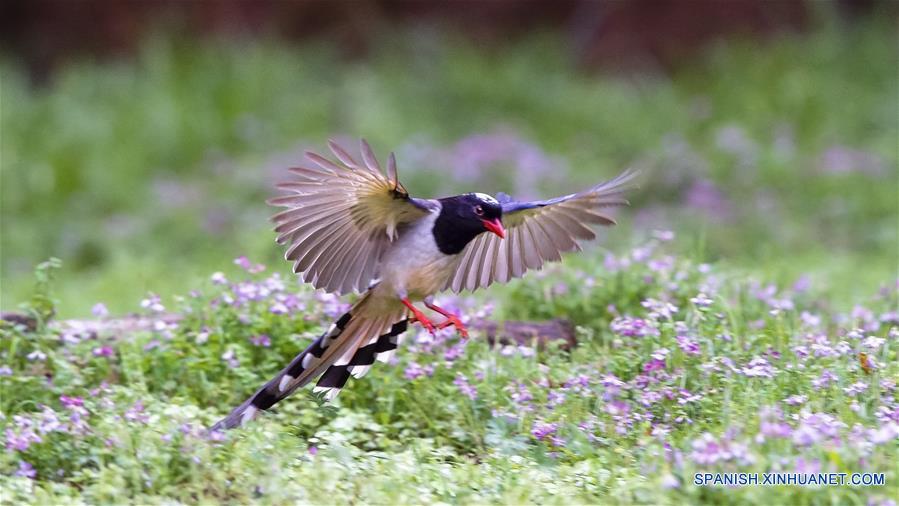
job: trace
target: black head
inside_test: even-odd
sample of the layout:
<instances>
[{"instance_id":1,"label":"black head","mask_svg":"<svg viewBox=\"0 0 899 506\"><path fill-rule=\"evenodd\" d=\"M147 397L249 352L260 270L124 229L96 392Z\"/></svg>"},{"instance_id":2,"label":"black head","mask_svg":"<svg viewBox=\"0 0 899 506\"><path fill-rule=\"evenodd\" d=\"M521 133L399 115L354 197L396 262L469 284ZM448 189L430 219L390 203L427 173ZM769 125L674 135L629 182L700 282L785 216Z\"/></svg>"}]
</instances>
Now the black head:
<instances>
[{"instance_id":1,"label":"black head","mask_svg":"<svg viewBox=\"0 0 899 506\"><path fill-rule=\"evenodd\" d=\"M493 197L480 193L468 193L439 200L442 206L440 214L435 222L433 233L439 249L443 254L456 254L462 251L466 245L478 235L484 232L491 232L503 238L505 233L502 223L502 207Z\"/></svg>"}]
</instances>

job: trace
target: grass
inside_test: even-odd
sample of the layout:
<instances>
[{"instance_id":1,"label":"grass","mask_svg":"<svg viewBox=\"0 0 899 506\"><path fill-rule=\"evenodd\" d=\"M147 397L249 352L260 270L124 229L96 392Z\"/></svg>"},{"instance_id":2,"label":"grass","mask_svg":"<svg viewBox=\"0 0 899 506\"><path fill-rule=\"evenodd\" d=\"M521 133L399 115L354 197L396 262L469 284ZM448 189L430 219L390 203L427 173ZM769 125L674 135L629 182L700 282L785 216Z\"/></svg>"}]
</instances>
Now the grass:
<instances>
[{"instance_id":1,"label":"grass","mask_svg":"<svg viewBox=\"0 0 899 506\"><path fill-rule=\"evenodd\" d=\"M894 273L897 236L894 178L897 97L887 25L870 22L852 29L777 40L761 49L754 43L731 42L711 50L707 57L671 76L588 76L572 71L561 44L551 36L538 36L488 54L448 36L410 45L411 35L385 40L367 63L343 62L325 47L291 47L268 40L195 44L159 36L148 41L135 62L70 64L43 89L29 86L23 70L9 55L3 59L2 116L2 306L13 309L27 294L30 273L35 264L53 255L67 261L61 284L60 314L77 317L101 300L122 313L149 290L168 295L184 292L198 280L198 264L219 271L241 253L272 262L278 255L265 224L270 211L262 202L286 167L300 162L303 148L321 149L327 136L367 137L380 153L398 149L401 174L414 195L439 195L479 187L536 195L571 191L613 175L628 166L642 169L648 176L623 224L629 229L665 228L678 231L685 251L750 266L802 272L808 257L833 255L850 264L864 262L879 280ZM456 174L459 158L474 157L472 173ZM493 159L479 159L477 149L502 151ZM533 182L517 186L514 174ZM629 237L615 234L609 239L624 243Z\"/></svg>"},{"instance_id":2,"label":"grass","mask_svg":"<svg viewBox=\"0 0 899 506\"><path fill-rule=\"evenodd\" d=\"M407 33L382 40L365 62L341 61L327 46L292 47L276 41L183 41L160 35L148 40L135 61L73 63L42 88L31 86L19 61L2 57L0 160L2 164L2 308L24 310L39 319L35 330L3 324L0 342L0 424L7 450L0 455L0 491L15 503L479 503L716 503L885 503L895 496L899 401L897 394L897 313L896 85L889 25L872 20L844 29L831 28L765 43L727 40L672 76L626 77L575 72L554 35L538 35L486 52L448 36ZM392 360L350 384L334 404L323 404L309 393L298 394L244 429L214 436L202 431L267 379L334 320L343 303L297 284L273 243L263 202L284 170L332 136L369 138L379 153L396 149L403 181L416 196L477 189L543 196L574 190L631 166L645 171L645 182L616 228L603 230L601 242L555 267L473 296L442 298L474 320L538 320L563 316L577 325L578 347L488 346L482 334L462 343L448 331L432 338L412 329ZM695 472L883 472L887 485L872 487L702 487L692 483ZM110 314L138 313L155 323L151 329L124 333L108 328ZM247 273L231 261L242 254L269 267L262 273ZM94 307L100 327L61 323L61 318L87 318Z\"/></svg>"},{"instance_id":3,"label":"grass","mask_svg":"<svg viewBox=\"0 0 899 506\"><path fill-rule=\"evenodd\" d=\"M895 492L897 447L896 339L899 335L896 285L885 286L850 308L835 307L828 295L811 286L779 287L670 255L670 245L653 239L629 252L580 268L559 266L511 287L499 298L442 298L473 318L491 318L478 308L498 306L505 317L539 319L564 315L578 325L578 346L567 353L553 343L541 351L528 345L490 347L479 333L466 343L445 330L434 337L414 329L390 364L378 364L368 377L354 381L333 404L324 405L309 393L297 395L246 428L213 437L202 431L279 369L343 310L336 300L297 286L277 274L247 274L204 284L187 297L145 301L140 312L156 323L155 330L125 334L66 326L41 326L33 332L7 326L2 353L11 360L0 378L7 450L0 458L0 484L15 501L35 503L85 502L310 502L585 503L780 502L786 495L798 504L882 501ZM731 488L695 486L694 473L715 472L883 472L886 486ZM35 314L47 314L47 294L37 291ZM178 324L163 323L170 312L184 316Z\"/></svg>"}]
</instances>

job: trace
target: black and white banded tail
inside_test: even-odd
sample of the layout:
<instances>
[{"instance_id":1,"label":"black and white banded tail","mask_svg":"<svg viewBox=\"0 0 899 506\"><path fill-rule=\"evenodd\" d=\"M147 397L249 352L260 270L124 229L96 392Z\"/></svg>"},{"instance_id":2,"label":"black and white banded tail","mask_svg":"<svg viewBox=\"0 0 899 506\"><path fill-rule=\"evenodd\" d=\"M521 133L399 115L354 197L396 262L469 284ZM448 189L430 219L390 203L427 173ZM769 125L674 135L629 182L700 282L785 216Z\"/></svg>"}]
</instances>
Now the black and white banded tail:
<instances>
[{"instance_id":1,"label":"black and white banded tail","mask_svg":"<svg viewBox=\"0 0 899 506\"><path fill-rule=\"evenodd\" d=\"M398 336L407 329L408 321L404 308L399 307L390 311L376 311L368 307L369 294L366 294L326 332L295 357L289 364L248 399L212 427L210 431L229 429L246 423L251 420L262 410L266 410L318 377L314 392L321 392L326 400L331 400L338 394L351 376L359 378L365 375L377 359L384 361L398 345Z\"/></svg>"}]
</instances>

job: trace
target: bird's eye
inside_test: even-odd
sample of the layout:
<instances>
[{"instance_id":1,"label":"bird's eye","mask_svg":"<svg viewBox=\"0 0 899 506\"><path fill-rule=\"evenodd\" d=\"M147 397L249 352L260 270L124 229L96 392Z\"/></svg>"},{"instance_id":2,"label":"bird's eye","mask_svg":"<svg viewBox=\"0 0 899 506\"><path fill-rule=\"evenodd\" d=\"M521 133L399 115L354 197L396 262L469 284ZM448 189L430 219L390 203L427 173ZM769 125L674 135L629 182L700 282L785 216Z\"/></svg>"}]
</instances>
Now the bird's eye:
<instances>
[{"instance_id":1,"label":"bird's eye","mask_svg":"<svg viewBox=\"0 0 899 506\"><path fill-rule=\"evenodd\" d=\"M479 216L483 216L484 214L484 210L482 206L480 205L476 205L474 208L474 213Z\"/></svg>"}]
</instances>

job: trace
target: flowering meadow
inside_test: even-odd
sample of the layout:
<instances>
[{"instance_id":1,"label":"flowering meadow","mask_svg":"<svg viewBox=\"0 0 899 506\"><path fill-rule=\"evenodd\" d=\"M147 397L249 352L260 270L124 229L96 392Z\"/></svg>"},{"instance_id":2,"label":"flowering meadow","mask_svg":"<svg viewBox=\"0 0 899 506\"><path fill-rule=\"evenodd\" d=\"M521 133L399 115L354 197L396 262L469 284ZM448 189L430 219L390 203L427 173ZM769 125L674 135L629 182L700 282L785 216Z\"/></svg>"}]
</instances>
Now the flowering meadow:
<instances>
[{"instance_id":1,"label":"flowering meadow","mask_svg":"<svg viewBox=\"0 0 899 506\"><path fill-rule=\"evenodd\" d=\"M0 376L4 445L0 489L16 502L46 503L179 502L342 503L357 500L374 503L602 503L763 502L895 504L899 437L899 323L897 282L887 283L845 311L832 307L827 297L803 279L786 286L732 276L708 264L696 264L666 251L671 232L659 232L649 242L588 268L552 267L512 287L499 299L487 296L440 299L473 321L495 318L499 306L507 318L567 316L577 325L578 346L566 352L554 342L540 349L530 344L488 345L477 332L465 342L446 329L433 336L415 326L404 336L399 353L345 390L334 404L324 404L309 393L296 395L244 429L210 434L204 429L276 372L348 306L242 257L240 275L215 273L193 292L166 300L150 293L135 310L144 327L135 331L104 331L107 309L100 303L94 308L95 322L39 323L35 330L6 325L2 352L7 359ZM697 487L692 483L694 472L885 472L886 487ZM47 297L42 282L35 297L35 315ZM45 263L37 275L48 282L55 266Z\"/></svg>"},{"instance_id":2,"label":"flowering meadow","mask_svg":"<svg viewBox=\"0 0 899 506\"><path fill-rule=\"evenodd\" d=\"M75 61L38 85L15 59L0 52L2 199L0 310L20 314L0 321L0 494L2 504L845 504L895 506L899 495L899 240L897 84L893 17L757 41L723 40L680 68L624 75L578 70L560 38L538 33L486 51L469 41L417 30L385 36L362 61L347 60L331 48L266 40L184 40L161 33L146 40L133 60ZM350 145L365 136L381 157L395 150L401 178L413 196L431 197L473 191L543 198L578 191L632 167L644 175L639 187L594 244L522 279L471 294L437 296L437 303L460 313L472 331L467 342L446 328L433 336L411 325L389 363L378 363L328 404L304 388L244 428L222 433L205 431L319 336L353 302L312 291L295 278L274 239L265 200L307 148L321 151L330 136ZM883 486L698 486L694 475L718 473L884 473ZM570 321L576 346L562 340L488 340L490 324Z\"/></svg>"}]
</instances>

